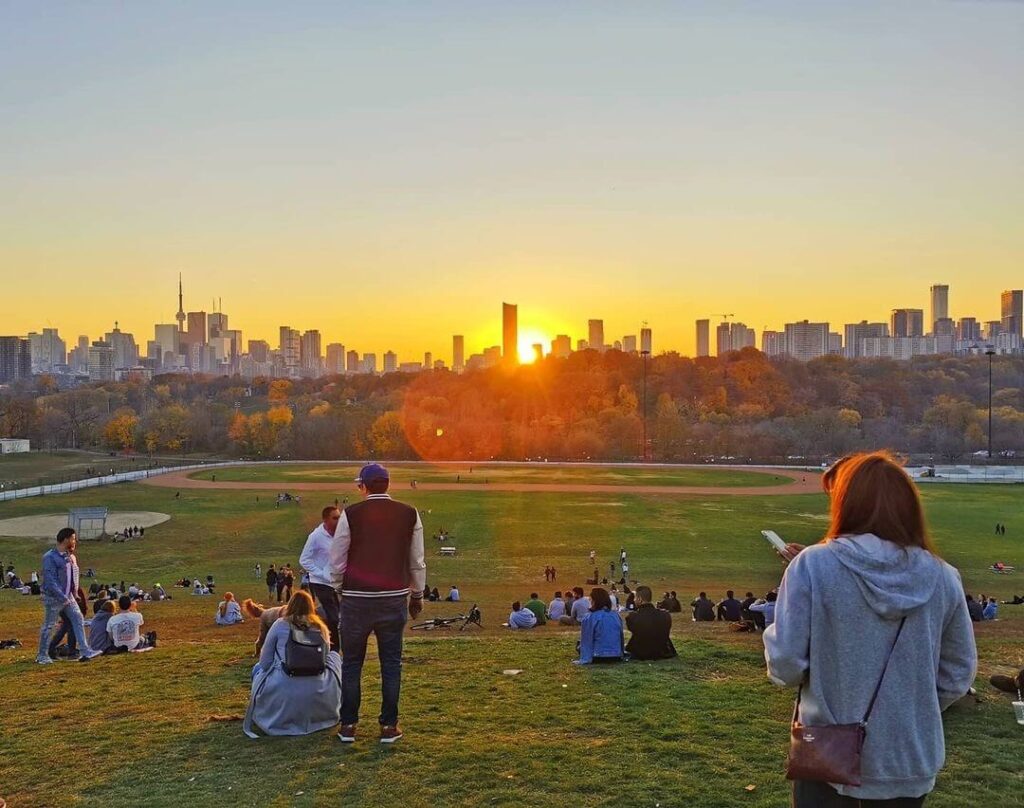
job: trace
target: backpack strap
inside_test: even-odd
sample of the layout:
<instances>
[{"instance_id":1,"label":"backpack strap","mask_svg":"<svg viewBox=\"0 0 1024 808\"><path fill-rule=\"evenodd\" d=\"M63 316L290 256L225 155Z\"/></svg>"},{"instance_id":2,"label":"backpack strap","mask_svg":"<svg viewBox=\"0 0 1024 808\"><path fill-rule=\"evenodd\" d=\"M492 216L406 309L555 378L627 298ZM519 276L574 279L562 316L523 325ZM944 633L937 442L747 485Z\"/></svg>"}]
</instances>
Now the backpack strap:
<instances>
[{"instance_id":1,"label":"backpack strap","mask_svg":"<svg viewBox=\"0 0 1024 808\"><path fill-rule=\"evenodd\" d=\"M888 654L881 675L875 688L861 723L862 726L866 725L879 693L887 671L889 663L906 621L906 615L901 619L899 627Z\"/></svg>"}]
</instances>

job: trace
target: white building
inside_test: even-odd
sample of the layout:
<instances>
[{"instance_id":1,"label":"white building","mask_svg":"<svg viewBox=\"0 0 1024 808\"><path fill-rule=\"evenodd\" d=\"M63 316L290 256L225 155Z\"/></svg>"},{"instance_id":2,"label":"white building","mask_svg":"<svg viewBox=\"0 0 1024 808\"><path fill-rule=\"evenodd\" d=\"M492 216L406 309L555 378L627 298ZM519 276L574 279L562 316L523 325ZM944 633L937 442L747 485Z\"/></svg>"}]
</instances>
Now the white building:
<instances>
[{"instance_id":1,"label":"white building","mask_svg":"<svg viewBox=\"0 0 1024 808\"><path fill-rule=\"evenodd\" d=\"M830 352L829 323L812 323L805 320L798 322L785 324L784 329L787 353L791 357L801 361L806 361L823 356Z\"/></svg>"},{"instance_id":2,"label":"white building","mask_svg":"<svg viewBox=\"0 0 1024 808\"><path fill-rule=\"evenodd\" d=\"M28 439L6 438L0 438L0 454L26 453L30 451L30 442Z\"/></svg>"}]
</instances>

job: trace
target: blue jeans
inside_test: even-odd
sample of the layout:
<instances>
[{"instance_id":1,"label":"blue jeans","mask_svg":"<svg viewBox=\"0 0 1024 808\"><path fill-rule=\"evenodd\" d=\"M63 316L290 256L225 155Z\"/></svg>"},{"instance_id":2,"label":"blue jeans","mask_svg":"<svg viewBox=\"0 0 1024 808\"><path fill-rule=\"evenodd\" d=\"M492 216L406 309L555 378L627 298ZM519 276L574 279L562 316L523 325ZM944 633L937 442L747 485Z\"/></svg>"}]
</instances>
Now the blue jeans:
<instances>
[{"instance_id":1,"label":"blue jeans","mask_svg":"<svg viewBox=\"0 0 1024 808\"><path fill-rule=\"evenodd\" d=\"M44 607L44 620L40 632L37 660L43 660L48 659L48 652L51 636L58 619L63 612L65 620L69 621L80 651L84 655L89 655L91 649L85 636L83 618L77 602L73 599L66 601L49 597L44 595L42 599Z\"/></svg>"},{"instance_id":2,"label":"blue jeans","mask_svg":"<svg viewBox=\"0 0 1024 808\"><path fill-rule=\"evenodd\" d=\"M342 598L340 612L340 635L342 651L342 691L341 724L357 724L361 699L361 674L366 652L367 640L372 632L376 637L381 670L382 703L379 721L382 726L393 726L397 724L401 681L402 641L407 615L407 596L383 598Z\"/></svg>"}]
</instances>

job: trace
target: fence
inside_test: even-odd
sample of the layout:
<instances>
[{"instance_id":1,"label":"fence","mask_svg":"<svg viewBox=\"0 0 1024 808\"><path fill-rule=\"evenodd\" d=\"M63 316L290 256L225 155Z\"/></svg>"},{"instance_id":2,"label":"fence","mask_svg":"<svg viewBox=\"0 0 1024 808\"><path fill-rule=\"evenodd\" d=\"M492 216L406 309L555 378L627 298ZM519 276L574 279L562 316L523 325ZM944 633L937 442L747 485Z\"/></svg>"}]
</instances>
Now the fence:
<instances>
[{"instance_id":1,"label":"fence","mask_svg":"<svg viewBox=\"0 0 1024 808\"><path fill-rule=\"evenodd\" d=\"M923 483L959 483L1024 484L1024 466L987 466L965 465L936 465L908 468L906 469L916 481Z\"/></svg>"}]
</instances>

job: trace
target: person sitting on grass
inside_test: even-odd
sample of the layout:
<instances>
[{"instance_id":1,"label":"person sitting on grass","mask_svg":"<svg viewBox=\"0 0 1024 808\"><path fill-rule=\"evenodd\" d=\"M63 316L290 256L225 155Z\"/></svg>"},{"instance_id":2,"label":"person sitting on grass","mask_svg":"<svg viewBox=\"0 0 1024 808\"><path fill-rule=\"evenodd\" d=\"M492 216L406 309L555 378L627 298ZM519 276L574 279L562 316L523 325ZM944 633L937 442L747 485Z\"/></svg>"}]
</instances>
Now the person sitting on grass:
<instances>
[{"instance_id":1,"label":"person sitting on grass","mask_svg":"<svg viewBox=\"0 0 1024 808\"><path fill-rule=\"evenodd\" d=\"M741 604L734 596L733 590L728 590L726 594L726 598L719 602L716 609L717 617L718 621L739 622L741 619Z\"/></svg>"},{"instance_id":2,"label":"person sitting on grass","mask_svg":"<svg viewBox=\"0 0 1024 808\"><path fill-rule=\"evenodd\" d=\"M585 596L582 587L573 587L573 594L574 596L567 624L572 625L581 625L583 620L591 613L591 599ZM566 622L564 617L560 622Z\"/></svg>"},{"instance_id":3,"label":"person sitting on grass","mask_svg":"<svg viewBox=\"0 0 1024 808\"><path fill-rule=\"evenodd\" d=\"M255 643L254 656L259 657L270 629L276 620L282 615L287 606L265 607L247 598L242 603L243 611L250 616L259 620L260 631Z\"/></svg>"},{"instance_id":4,"label":"person sitting on grass","mask_svg":"<svg viewBox=\"0 0 1024 808\"><path fill-rule=\"evenodd\" d=\"M448 602L459 602L461 597L458 589L456 585L451 585L450 590L445 600Z\"/></svg>"},{"instance_id":5,"label":"person sitting on grass","mask_svg":"<svg viewBox=\"0 0 1024 808\"><path fill-rule=\"evenodd\" d=\"M767 593L764 599L758 599L755 603L750 606L750 611L755 614L755 621L762 630L774 624L777 593L773 591ZM759 615L762 620L757 620Z\"/></svg>"},{"instance_id":6,"label":"person sitting on grass","mask_svg":"<svg viewBox=\"0 0 1024 808\"><path fill-rule=\"evenodd\" d=\"M515 601L512 605L510 614L508 620L508 627L512 629L531 629L537 625L537 618L534 612L528 608L522 605L519 601Z\"/></svg>"},{"instance_id":7,"label":"person sitting on grass","mask_svg":"<svg viewBox=\"0 0 1024 808\"><path fill-rule=\"evenodd\" d=\"M553 622L560 622L565 615L566 610L565 603L563 600L561 591L555 591L553 600L548 604L547 617Z\"/></svg>"},{"instance_id":8,"label":"person sitting on grass","mask_svg":"<svg viewBox=\"0 0 1024 808\"><path fill-rule=\"evenodd\" d=\"M715 621L715 608L713 603L707 597L706 592L700 592L698 597L691 602L693 620L699 622Z\"/></svg>"},{"instance_id":9,"label":"person sitting on grass","mask_svg":"<svg viewBox=\"0 0 1024 808\"><path fill-rule=\"evenodd\" d=\"M983 620L988 621L997 619L998 607L997 602L995 598L989 598L987 605L985 605L983 612Z\"/></svg>"},{"instance_id":10,"label":"person sitting on grass","mask_svg":"<svg viewBox=\"0 0 1024 808\"><path fill-rule=\"evenodd\" d=\"M295 736L308 734L335 726L340 718L341 692L341 658L337 651L329 651L329 629L316 613L313 598L305 590L297 590L283 609L283 614L272 625L263 644L259 660L253 669L250 703L243 727L245 734L252 738L258 737L255 730L274 736ZM315 639L317 632L326 661L320 672L291 676L284 666L293 632L297 632L305 640Z\"/></svg>"},{"instance_id":11,"label":"person sitting on grass","mask_svg":"<svg viewBox=\"0 0 1024 808\"><path fill-rule=\"evenodd\" d=\"M966 600L969 616L972 622L979 622L983 621L984 607L982 604L975 600L971 594L966 594Z\"/></svg>"},{"instance_id":12,"label":"person sitting on grass","mask_svg":"<svg viewBox=\"0 0 1024 808\"><path fill-rule=\"evenodd\" d=\"M90 625L89 642L91 648L105 654L114 653L113 641L107 629L109 621L114 616L114 605L112 601L104 600L102 602L98 601L94 604L95 613Z\"/></svg>"},{"instance_id":13,"label":"person sitting on grass","mask_svg":"<svg viewBox=\"0 0 1024 808\"><path fill-rule=\"evenodd\" d=\"M218 625L232 625L245 621L240 607L232 592L227 592L221 602L218 606L215 615L215 623Z\"/></svg>"},{"instance_id":14,"label":"person sitting on grass","mask_svg":"<svg viewBox=\"0 0 1024 808\"><path fill-rule=\"evenodd\" d=\"M622 661L625 653L623 625L619 614L612 610L609 592L599 586L591 590L589 612L582 621L579 649L580 656L575 664L609 663Z\"/></svg>"},{"instance_id":15,"label":"person sitting on grass","mask_svg":"<svg viewBox=\"0 0 1024 808\"><path fill-rule=\"evenodd\" d=\"M545 604L539 598L538 593L531 593L530 598L523 606L533 612L536 617L536 625L545 625L546 621L546 613L547 609Z\"/></svg>"},{"instance_id":16,"label":"person sitting on grass","mask_svg":"<svg viewBox=\"0 0 1024 808\"><path fill-rule=\"evenodd\" d=\"M672 617L667 611L656 609L653 604L653 595L649 587L640 585L632 596L635 598L636 610L626 615L626 625L631 633L631 637L625 648L632 658L640 660L655 660L676 657L677 652L670 638L670 632L672 624Z\"/></svg>"},{"instance_id":17,"label":"person sitting on grass","mask_svg":"<svg viewBox=\"0 0 1024 808\"><path fill-rule=\"evenodd\" d=\"M114 648L120 652L134 651L156 646L156 633L152 631L143 636L138 629L145 623L142 614L135 610L134 603L129 595L120 595L118 602L119 612L109 619L107 625L107 631L111 638Z\"/></svg>"}]
</instances>

